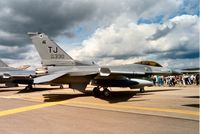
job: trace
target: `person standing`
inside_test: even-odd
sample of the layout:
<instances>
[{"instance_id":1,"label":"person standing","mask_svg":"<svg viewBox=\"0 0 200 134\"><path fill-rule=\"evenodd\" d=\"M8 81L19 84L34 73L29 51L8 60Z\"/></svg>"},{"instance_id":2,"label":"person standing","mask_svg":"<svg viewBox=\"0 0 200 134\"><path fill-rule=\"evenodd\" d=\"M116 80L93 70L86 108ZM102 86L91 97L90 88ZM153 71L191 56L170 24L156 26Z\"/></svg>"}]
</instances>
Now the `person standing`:
<instances>
[{"instance_id":1,"label":"person standing","mask_svg":"<svg viewBox=\"0 0 200 134\"><path fill-rule=\"evenodd\" d=\"M199 72L196 76L196 85L199 85Z\"/></svg>"},{"instance_id":2,"label":"person standing","mask_svg":"<svg viewBox=\"0 0 200 134\"><path fill-rule=\"evenodd\" d=\"M187 85L185 83L185 74L182 75L182 80L183 86Z\"/></svg>"}]
</instances>

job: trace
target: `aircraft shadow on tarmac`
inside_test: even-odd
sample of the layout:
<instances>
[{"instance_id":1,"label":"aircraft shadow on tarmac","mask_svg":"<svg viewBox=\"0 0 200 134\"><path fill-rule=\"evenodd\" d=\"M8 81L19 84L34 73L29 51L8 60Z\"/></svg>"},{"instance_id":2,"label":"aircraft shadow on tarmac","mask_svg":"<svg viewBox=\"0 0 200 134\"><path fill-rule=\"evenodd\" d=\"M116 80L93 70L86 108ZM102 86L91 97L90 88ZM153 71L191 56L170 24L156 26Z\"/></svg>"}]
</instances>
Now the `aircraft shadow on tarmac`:
<instances>
[{"instance_id":1,"label":"aircraft shadow on tarmac","mask_svg":"<svg viewBox=\"0 0 200 134\"><path fill-rule=\"evenodd\" d=\"M180 89L164 89L160 90L148 90L143 93L142 93L138 91L122 91L114 92L116 91L111 92L111 96L109 97L105 97L102 95L101 95L98 97L97 98L108 101L110 103L115 103L129 101L145 101L148 99L141 99L133 100L135 99L129 100L132 98L142 98L142 96L147 95L153 95L154 92L160 92L171 91L182 90ZM51 102L67 100L79 97L82 97L93 96L93 93L90 91L88 91L84 94L81 93L77 94L78 93L72 94L43 94L44 100L44 102ZM43 91L52 90L60 90L60 88L34 88L31 90L26 90L20 89L16 90L12 89L0 91L0 92L13 91L19 91L16 93L27 93Z\"/></svg>"},{"instance_id":2,"label":"aircraft shadow on tarmac","mask_svg":"<svg viewBox=\"0 0 200 134\"><path fill-rule=\"evenodd\" d=\"M186 105L181 105L184 106L192 107L196 108L200 108L200 104L184 104ZM190 98L199 99L200 97L200 96L186 96L183 98Z\"/></svg>"},{"instance_id":3,"label":"aircraft shadow on tarmac","mask_svg":"<svg viewBox=\"0 0 200 134\"><path fill-rule=\"evenodd\" d=\"M26 93L37 92L41 91L54 90L60 90L60 88L34 88L30 90L21 89L18 93Z\"/></svg>"},{"instance_id":4,"label":"aircraft shadow on tarmac","mask_svg":"<svg viewBox=\"0 0 200 134\"><path fill-rule=\"evenodd\" d=\"M142 96L147 95L151 95L154 93L152 92L157 92L170 91L181 90L179 89L164 89L162 90L150 90L143 92L145 93L141 93L138 91L125 91L115 92L111 92L111 96L107 97L105 97L102 95L98 96L100 97L95 97L97 98L108 101L110 103L114 103L130 101L134 102L135 101L145 101L149 99L140 99L134 100L134 98L142 98ZM84 97L93 96L92 92L90 91L88 91L84 94L81 93L77 94L45 94L43 95L44 99L44 102L51 102L67 100L79 97ZM133 98L133 100L129 100L132 98Z\"/></svg>"},{"instance_id":5,"label":"aircraft shadow on tarmac","mask_svg":"<svg viewBox=\"0 0 200 134\"><path fill-rule=\"evenodd\" d=\"M16 91L20 91L22 89L13 89L13 87L0 86L0 92L5 92Z\"/></svg>"},{"instance_id":6,"label":"aircraft shadow on tarmac","mask_svg":"<svg viewBox=\"0 0 200 134\"><path fill-rule=\"evenodd\" d=\"M20 91L17 93L25 93L36 92L40 91L53 90L60 90L60 88L34 88L31 90L27 90L23 89L13 90L14 91ZM146 91L143 93L142 93L144 96L144 93L159 92L165 91L169 91L182 90L180 89L164 89L160 90L150 90ZM131 92L133 91L123 91L120 93L127 92ZM133 92L135 93L140 93L142 92L136 91ZM69 88L64 88L67 89Z\"/></svg>"},{"instance_id":7,"label":"aircraft shadow on tarmac","mask_svg":"<svg viewBox=\"0 0 200 134\"><path fill-rule=\"evenodd\" d=\"M142 97L140 93L140 95L138 94L134 91L122 91L120 92L112 92L110 97L105 97L103 96L104 95L97 97L103 100L105 100L109 102L110 103L115 103L122 102L133 101L131 102L138 101L145 101L148 99L133 100L129 100L132 98L140 98ZM150 95L148 94L143 94L146 95Z\"/></svg>"},{"instance_id":8,"label":"aircraft shadow on tarmac","mask_svg":"<svg viewBox=\"0 0 200 134\"><path fill-rule=\"evenodd\" d=\"M144 91L148 93L153 92L161 92L170 91L183 90L181 89L162 89L156 90L157 89L153 90L150 90ZM139 92L139 91L138 90L138 92Z\"/></svg>"},{"instance_id":9,"label":"aircraft shadow on tarmac","mask_svg":"<svg viewBox=\"0 0 200 134\"><path fill-rule=\"evenodd\" d=\"M183 98L194 98L199 99L200 97L200 96L186 96Z\"/></svg>"},{"instance_id":10,"label":"aircraft shadow on tarmac","mask_svg":"<svg viewBox=\"0 0 200 134\"><path fill-rule=\"evenodd\" d=\"M67 100L79 97L84 97L93 96L92 92L87 92L84 94L79 93L81 94L45 94L43 95L44 99L44 102L51 102L60 101ZM114 103L127 101L131 98L137 94L135 92L131 92L127 91L125 92L112 92L111 96L107 97L105 97L102 95L101 95L97 97L95 98L97 98L108 101L110 103Z\"/></svg>"},{"instance_id":11,"label":"aircraft shadow on tarmac","mask_svg":"<svg viewBox=\"0 0 200 134\"><path fill-rule=\"evenodd\" d=\"M16 91L20 91L20 89L5 89L1 90L0 88L0 92L7 92Z\"/></svg>"},{"instance_id":12,"label":"aircraft shadow on tarmac","mask_svg":"<svg viewBox=\"0 0 200 134\"><path fill-rule=\"evenodd\" d=\"M43 94L44 100L44 102L53 102L60 101L69 100L74 98L81 97L91 96L92 95L82 94Z\"/></svg>"},{"instance_id":13,"label":"aircraft shadow on tarmac","mask_svg":"<svg viewBox=\"0 0 200 134\"><path fill-rule=\"evenodd\" d=\"M196 108L200 108L200 104L184 104L186 105L181 105L184 106L192 107Z\"/></svg>"}]
</instances>

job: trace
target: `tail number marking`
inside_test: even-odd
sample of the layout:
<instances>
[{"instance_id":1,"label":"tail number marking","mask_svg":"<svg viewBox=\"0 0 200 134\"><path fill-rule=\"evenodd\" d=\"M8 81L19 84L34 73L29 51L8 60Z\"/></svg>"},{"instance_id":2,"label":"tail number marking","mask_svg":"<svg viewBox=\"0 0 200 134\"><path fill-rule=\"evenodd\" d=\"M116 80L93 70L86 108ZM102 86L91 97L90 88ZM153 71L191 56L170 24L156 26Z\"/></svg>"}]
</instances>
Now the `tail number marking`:
<instances>
[{"instance_id":1,"label":"tail number marking","mask_svg":"<svg viewBox=\"0 0 200 134\"><path fill-rule=\"evenodd\" d=\"M51 54L51 59L64 59L64 54Z\"/></svg>"}]
</instances>

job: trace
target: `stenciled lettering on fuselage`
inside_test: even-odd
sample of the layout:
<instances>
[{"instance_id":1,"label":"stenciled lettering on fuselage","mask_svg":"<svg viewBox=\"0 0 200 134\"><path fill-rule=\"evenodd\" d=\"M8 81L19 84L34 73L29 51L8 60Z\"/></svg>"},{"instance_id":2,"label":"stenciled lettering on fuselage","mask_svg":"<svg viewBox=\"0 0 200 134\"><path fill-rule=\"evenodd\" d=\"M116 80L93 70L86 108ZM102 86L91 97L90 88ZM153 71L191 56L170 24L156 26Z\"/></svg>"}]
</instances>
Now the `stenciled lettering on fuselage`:
<instances>
[{"instance_id":1,"label":"stenciled lettering on fuselage","mask_svg":"<svg viewBox=\"0 0 200 134\"><path fill-rule=\"evenodd\" d=\"M58 52L58 48L56 47L54 48L50 46L48 46L49 52L51 55L51 57L49 58L54 59L64 59L64 54L59 54Z\"/></svg>"}]
</instances>

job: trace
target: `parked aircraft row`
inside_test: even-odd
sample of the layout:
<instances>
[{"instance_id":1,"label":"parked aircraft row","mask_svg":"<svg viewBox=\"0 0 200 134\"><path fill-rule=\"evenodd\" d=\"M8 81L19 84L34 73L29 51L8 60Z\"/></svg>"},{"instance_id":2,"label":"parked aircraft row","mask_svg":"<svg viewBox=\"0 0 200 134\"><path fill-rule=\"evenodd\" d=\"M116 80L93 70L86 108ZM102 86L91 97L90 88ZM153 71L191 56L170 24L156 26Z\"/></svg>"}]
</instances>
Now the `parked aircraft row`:
<instances>
[{"instance_id":1,"label":"parked aircraft row","mask_svg":"<svg viewBox=\"0 0 200 134\"><path fill-rule=\"evenodd\" d=\"M6 86L10 87L17 86L17 84L29 84L33 83L33 81L32 76L36 76L35 75L34 71L30 71L24 70L30 66L24 65L26 66L22 66L18 68L11 67L9 66L1 60L0 61L0 83L5 83Z\"/></svg>"},{"instance_id":2,"label":"parked aircraft row","mask_svg":"<svg viewBox=\"0 0 200 134\"><path fill-rule=\"evenodd\" d=\"M100 89L103 88L103 95L108 96L110 95L109 87L128 87L132 89L139 88L143 92L145 86L152 86L153 84L151 81L147 80L149 76L154 75L170 75L176 72L168 68L165 68L161 66L154 66L143 64L133 64L110 66L102 66L92 63L87 63L80 61L75 60L69 55L44 33L33 32L29 32L28 34L36 48L41 58L41 62L44 68L35 70L38 72L46 72L41 75L36 74L34 71L28 71L21 69L13 68L8 66L1 61L0 64L0 81L4 82L8 85L12 83L27 84L26 90L29 90L33 88L32 85L35 84L49 84L54 85L69 84L69 88L75 89L84 92L88 84L94 85L95 86L93 90L94 95L96 96L100 95Z\"/></svg>"}]
</instances>

